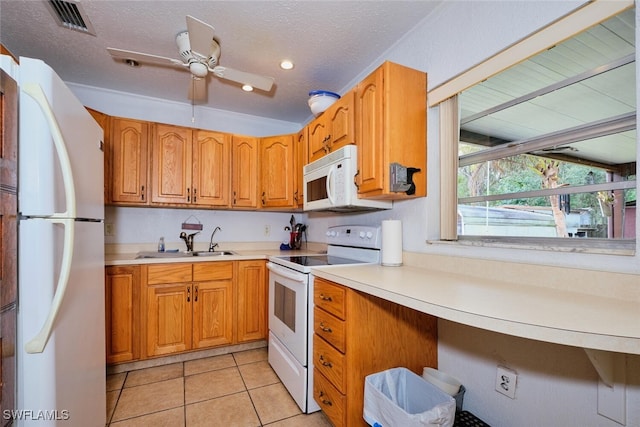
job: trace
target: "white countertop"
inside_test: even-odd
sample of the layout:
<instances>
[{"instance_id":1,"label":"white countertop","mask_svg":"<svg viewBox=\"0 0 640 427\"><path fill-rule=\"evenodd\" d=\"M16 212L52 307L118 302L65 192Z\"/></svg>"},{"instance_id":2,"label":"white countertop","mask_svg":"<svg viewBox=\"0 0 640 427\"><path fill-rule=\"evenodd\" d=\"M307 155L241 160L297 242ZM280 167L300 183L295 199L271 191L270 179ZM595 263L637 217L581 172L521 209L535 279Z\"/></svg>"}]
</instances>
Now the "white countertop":
<instances>
[{"instance_id":1,"label":"white countertop","mask_svg":"<svg viewBox=\"0 0 640 427\"><path fill-rule=\"evenodd\" d=\"M311 270L313 274L349 287L441 318L475 327L526 338L586 348L633 354L640 354L640 276L573 270L570 275L574 282L560 288L548 285L535 285L536 281L544 281L547 275L558 273L552 268L538 267L539 278L515 280L519 264L500 263L500 269L488 264L482 274L472 268L472 273L462 272L466 268L449 269L439 266L435 268L410 266L388 267L377 265L317 267ZM599 280L602 276L609 279L604 285L610 292L594 291L594 283L588 283L590 279Z\"/></svg>"}]
</instances>

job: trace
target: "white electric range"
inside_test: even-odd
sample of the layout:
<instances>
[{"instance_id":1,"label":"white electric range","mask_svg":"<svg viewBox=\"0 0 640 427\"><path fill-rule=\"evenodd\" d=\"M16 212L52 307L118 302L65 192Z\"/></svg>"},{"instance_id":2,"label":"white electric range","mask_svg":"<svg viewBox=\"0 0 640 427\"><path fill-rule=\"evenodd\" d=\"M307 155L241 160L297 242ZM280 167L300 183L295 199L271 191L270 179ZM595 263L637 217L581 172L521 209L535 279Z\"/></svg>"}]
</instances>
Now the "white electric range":
<instances>
[{"instance_id":1,"label":"white electric range","mask_svg":"<svg viewBox=\"0 0 640 427\"><path fill-rule=\"evenodd\" d=\"M367 263L380 263L381 232L379 226L348 225L330 227L326 232L327 254L295 255L270 257L267 266L269 270L269 362L304 414L314 412L321 409L313 398L313 275L309 273L313 267L326 267Z\"/></svg>"}]
</instances>

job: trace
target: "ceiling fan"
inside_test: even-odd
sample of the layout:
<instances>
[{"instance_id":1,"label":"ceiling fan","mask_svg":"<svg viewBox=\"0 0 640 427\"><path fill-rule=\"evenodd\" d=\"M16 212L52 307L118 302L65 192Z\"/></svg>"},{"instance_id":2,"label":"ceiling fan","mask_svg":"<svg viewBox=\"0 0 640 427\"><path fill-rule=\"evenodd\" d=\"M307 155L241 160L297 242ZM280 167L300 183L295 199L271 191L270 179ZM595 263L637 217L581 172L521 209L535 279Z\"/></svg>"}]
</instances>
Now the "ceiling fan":
<instances>
[{"instance_id":1,"label":"ceiling fan","mask_svg":"<svg viewBox=\"0 0 640 427\"><path fill-rule=\"evenodd\" d=\"M189 69L191 76L191 83L189 87L189 99L196 101L206 100L207 94L207 77L210 72L217 77L239 83L247 90L255 88L265 91L270 91L274 82L273 78L245 72L219 65L218 62L221 50L219 44L214 38L214 28L208 24L191 16L186 16L187 30L176 35L176 42L181 60L160 56L113 48L106 48L113 58L132 64L136 62L168 66L176 66Z\"/></svg>"}]
</instances>

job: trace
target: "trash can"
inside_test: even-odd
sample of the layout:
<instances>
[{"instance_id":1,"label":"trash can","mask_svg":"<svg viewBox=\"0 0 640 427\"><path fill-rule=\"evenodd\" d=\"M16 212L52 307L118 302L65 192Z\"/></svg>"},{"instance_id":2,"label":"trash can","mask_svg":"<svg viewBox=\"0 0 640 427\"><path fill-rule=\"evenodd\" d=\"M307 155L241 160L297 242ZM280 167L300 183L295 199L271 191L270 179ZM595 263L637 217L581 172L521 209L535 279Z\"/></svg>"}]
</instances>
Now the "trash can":
<instances>
[{"instance_id":1,"label":"trash can","mask_svg":"<svg viewBox=\"0 0 640 427\"><path fill-rule=\"evenodd\" d=\"M434 426L451 427L455 421L456 404L455 399L418 375L405 368L399 367L372 374L365 378L364 403L363 417L370 426L379 427L394 427L398 426L409 427Z\"/></svg>"}]
</instances>

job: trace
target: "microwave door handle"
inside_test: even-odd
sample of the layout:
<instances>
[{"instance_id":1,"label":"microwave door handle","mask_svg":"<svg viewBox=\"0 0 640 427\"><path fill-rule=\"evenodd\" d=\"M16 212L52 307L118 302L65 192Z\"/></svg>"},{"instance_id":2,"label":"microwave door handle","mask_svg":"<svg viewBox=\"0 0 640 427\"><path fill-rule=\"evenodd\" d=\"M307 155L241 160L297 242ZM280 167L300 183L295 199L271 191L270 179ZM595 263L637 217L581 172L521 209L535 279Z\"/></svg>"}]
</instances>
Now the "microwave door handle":
<instances>
[{"instance_id":1,"label":"microwave door handle","mask_svg":"<svg viewBox=\"0 0 640 427\"><path fill-rule=\"evenodd\" d=\"M331 166L328 172L326 182L326 188L327 196L331 205L335 205L335 198L332 192L334 186L332 184L333 176L334 176L336 168L334 164L333 166Z\"/></svg>"}]
</instances>

